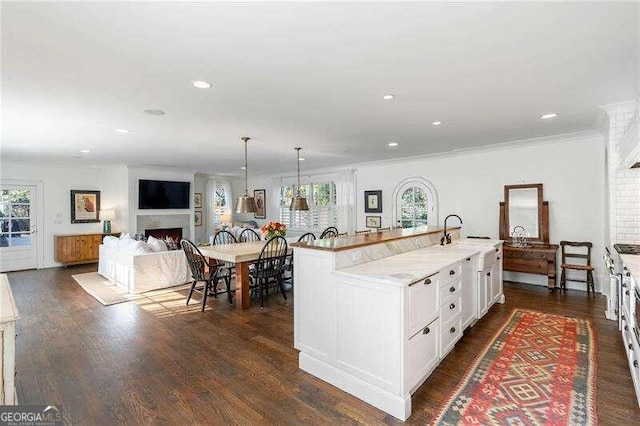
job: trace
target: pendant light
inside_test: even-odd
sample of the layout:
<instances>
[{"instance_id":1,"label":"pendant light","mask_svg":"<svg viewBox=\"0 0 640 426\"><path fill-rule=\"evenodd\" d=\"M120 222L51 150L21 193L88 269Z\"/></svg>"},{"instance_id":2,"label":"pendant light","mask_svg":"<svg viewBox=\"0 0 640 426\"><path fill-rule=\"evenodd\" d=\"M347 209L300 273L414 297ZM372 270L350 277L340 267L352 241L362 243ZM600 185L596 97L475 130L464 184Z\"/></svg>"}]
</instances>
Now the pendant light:
<instances>
[{"instance_id":1,"label":"pendant light","mask_svg":"<svg viewBox=\"0 0 640 426\"><path fill-rule=\"evenodd\" d=\"M248 196L248 174L247 151L247 143L250 138L248 137L242 137L241 140L243 140L245 145L245 194L237 199L236 208L236 213L255 213L257 210L255 201L254 197Z\"/></svg>"},{"instance_id":2,"label":"pendant light","mask_svg":"<svg viewBox=\"0 0 640 426\"><path fill-rule=\"evenodd\" d=\"M300 150L303 148L297 147L295 149L297 152L297 196L293 197L290 207L290 210L294 210L305 211L309 210L308 202L306 197L301 196L300 185Z\"/></svg>"}]
</instances>

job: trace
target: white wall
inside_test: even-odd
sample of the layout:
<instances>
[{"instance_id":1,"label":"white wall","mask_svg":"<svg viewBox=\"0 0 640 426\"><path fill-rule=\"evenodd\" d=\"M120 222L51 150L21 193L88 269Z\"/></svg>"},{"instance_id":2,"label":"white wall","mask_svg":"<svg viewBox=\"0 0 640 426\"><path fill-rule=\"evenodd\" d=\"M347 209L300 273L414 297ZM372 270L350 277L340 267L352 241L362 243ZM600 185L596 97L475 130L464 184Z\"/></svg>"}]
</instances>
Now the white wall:
<instances>
[{"instance_id":1,"label":"white wall","mask_svg":"<svg viewBox=\"0 0 640 426\"><path fill-rule=\"evenodd\" d=\"M356 229L365 229L364 190L382 190L382 226L391 226L394 200L391 195L400 181L412 176L420 176L428 179L437 188L439 199L439 224L449 214L458 214L464 221L462 235L486 235L497 239L499 223L499 202L503 201L504 185L527 183L542 183L544 196L550 207L550 240L557 244L560 240L591 241L594 245L591 262L596 266L596 289L600 284L603 271L599 267L605 244L605 191L604 184L605 164L603 136L592 132L491 146L476 150L372 164L351 165L356 171L357 190ZM273 197L273 176L249 178L250 192L255 188L267 188L267 197ZM510 276L529 283L546 285L546 277L524 274ZM235 181L234 186L235 193L244 192L244 181ZM272 206L267 212L267 220L276 219L277 212ZM579 283L567 283L571 287L584 289L584 285ZM235 215L233 220L243 220L244 215Z\"/></svg>"},{"instance_id":2,"label":"white wall","mask_svg":"<svg viewBox=\"0 0 640 426\"><path fill-rule=\"evenodd\" d=\"M200 174L196 174L194 178L194 192L202 194L202 202L203 204L201 209L194 209L194 211L202 211L202 226L194 226L194 242L197 244L209 242L208 241L207 222L210 221L209 214L209 209L210 201L206 193L206 185L208 180L208 176Z\"/></svg>"},{"instance_id":3,"label":"white wall","mask_svg":"<svg viewBox=\"0 0 640 426\"><path fill-rule=\"evenodd\" d=\"M113 208L116 212L116 219L112 223L112 230L116 232L126 230L127 224L128 203L127 190L127 170L125 166L106 166L96 167L90 166L10 163L3 161L1 173L2 183L9 183L13 181L28 182L41 182L43 191L41 195L42 205L38 207L42 217L42 228L37 230L42 237L42 245L38 254L38 267L50 267L60 265L54 261L54 235L63 234L102 233L102 222L81 224L71 224L70 197L70 190L101 190L101 202L100 207L104 209Z\"/></svg>"},{"instance_id":4,"label":"white wall","mask_svg":"<svg viewBox=\"0 0 640 426\"><path fill-rule=\"evenodd\" d=\"M604 144L601 136L592 135L575 138L557 138L538 142L489 147L480 151L452 154L400 163L359 167L357 173L357 228L364 228L365 219L363 190L383 190L383 226L391 225L391 221L394 201L391 196L395 187L400 180L413 175L423 176L430 180L437 189L439 198L439 223L443 224L444 218L449 214L458 214L464 221L462 235L486 235L497 239L499 224L499 203L504 197L504 185L527 183L542 183L544 199L549 202L550 220L550 241L557 244L560 240L581 241L585 240L593 243L592 263L596 266L597 286L601 281L602 271L599 267L605 244ZM526 274L507 274L507 278L546 286L546 277ZM568 282L568 287L585 288L582 284Z\"/></svg>"}]
</instances>

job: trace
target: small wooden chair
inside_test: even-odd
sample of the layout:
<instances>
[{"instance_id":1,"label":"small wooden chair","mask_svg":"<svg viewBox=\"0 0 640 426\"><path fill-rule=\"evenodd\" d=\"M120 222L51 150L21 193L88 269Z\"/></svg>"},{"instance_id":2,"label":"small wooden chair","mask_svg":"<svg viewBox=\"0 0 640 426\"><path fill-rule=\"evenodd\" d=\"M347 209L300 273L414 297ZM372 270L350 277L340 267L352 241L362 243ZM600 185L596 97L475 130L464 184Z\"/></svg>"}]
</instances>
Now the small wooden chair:
<instances>
[{"instance_id":1,"label":"small wooden chair","mask_svg":"<svg viewBox=\"0 0 640 426\"><path fill-rule=\"evenodd\" d=\"M560 289L566 291L566 280L587 283L587 292L593 291L595 295L593 272L594 268L590 263L590 255L592 247L592 242L581 242L561 241L560 243L562 256L561 269ZM586 279L567 279L566 274L566 269L586 272ZM574 247L581 250L579 252L569 252L566 247ZM575 263L568 263L567 258L580 259ZM587 249L585 254L582 249ZM586 264L581 264L582 261Z\"/></svg>"},{"instance_id":2,"label":"small wooden chair","mask_svg":"<svg viewBox=\"0 0 640 426\"><path fill-rule=\"evenodd\" d=\"M366 229L368 230L355 231L355 235L360 235L367 234L371 233L371 229Z\"/></svg>"}]
</instances>

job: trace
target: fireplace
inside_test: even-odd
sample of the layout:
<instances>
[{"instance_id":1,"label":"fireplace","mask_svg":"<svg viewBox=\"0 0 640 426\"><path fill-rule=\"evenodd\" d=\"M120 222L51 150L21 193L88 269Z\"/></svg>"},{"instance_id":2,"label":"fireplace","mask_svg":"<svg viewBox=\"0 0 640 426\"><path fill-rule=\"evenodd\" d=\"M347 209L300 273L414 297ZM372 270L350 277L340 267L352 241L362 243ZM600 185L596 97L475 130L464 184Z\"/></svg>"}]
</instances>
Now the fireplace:
<instances>
[{"instance_id":1,"label":"fireplace","mask_svg":"<svg viewBox=\"0 0 640 426\"><path fill-rule=\"evenodd\" d=\"M182 228L160 228L158 229L147 229L143 232L145 232L145 237L152 236L159 239L165 240L167 236L171 238L178 246L182 237Z\"/></svg>"}]
</instances>

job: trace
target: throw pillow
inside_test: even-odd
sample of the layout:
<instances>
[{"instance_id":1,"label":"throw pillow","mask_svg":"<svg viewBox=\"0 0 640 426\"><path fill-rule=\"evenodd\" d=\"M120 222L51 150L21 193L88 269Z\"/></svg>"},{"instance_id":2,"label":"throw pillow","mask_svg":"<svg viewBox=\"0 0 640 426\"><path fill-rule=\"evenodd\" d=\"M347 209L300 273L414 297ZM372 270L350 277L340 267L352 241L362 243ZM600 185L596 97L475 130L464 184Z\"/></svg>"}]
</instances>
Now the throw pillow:
<instances>
[{"instance_id":1,"label":"throw pillow","mask_svg":"<svg viewBox=\"0 0 640 426\"><path fill-rule=\"evenodd\" d=\"M138 241L132 240L132 242L129 247L129 250L137 254L143 254L150 253L151 251L146 242L142 241Z\"/></svg>"},{"instance_id":2,"label":"throw pillow","mask_svg":"<svg viewBox=\"0 0 640 426\"><path fill-rule=\"evenodd\" d=\"M123 239L132 239L131 235L128 233L122 233L120 236L121 241Z\"/></svg>"},{"instance_id":3,"label":"throw pillow","mask_svg":"<svg viewBox=\"0 0 640 426\"><path fill-rule=\"evenodd\" d=\"M161 252L166 251L168 250L167 246L165 242L152 236L150 236L147 241L147 244L149 248L152 252Z\"/></svg>"},{"instance_id":4,"label":"throw pillow","mask_svg":"<svg viewBox=\"0 0 640 426\"><path fill-rule=\"evenodd\" d=\"M119 242L119 238L114 236L105 236L102 242L105 247L118 248Z\"/></svg>"}]
</instances>

